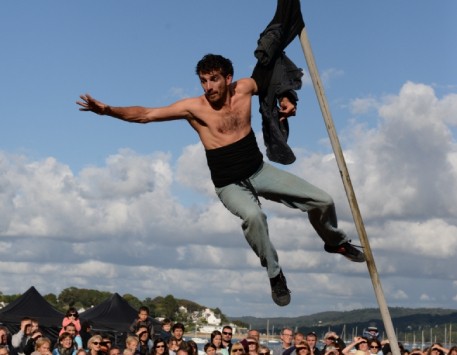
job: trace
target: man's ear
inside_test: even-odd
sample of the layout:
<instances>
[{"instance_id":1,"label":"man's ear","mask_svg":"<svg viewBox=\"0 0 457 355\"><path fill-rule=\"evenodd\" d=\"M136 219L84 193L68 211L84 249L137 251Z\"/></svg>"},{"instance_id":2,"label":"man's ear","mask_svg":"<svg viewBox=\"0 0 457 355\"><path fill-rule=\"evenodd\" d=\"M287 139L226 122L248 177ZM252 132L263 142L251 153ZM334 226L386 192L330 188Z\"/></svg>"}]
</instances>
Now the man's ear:
<instances>
[{"instance_id":1,"label":"man's ear","mask_svg":"<svg viewBox=\"0 0 457 355\"><path fill-rule=\"evenodd\" d=\"M232 83L233 77L231 74L228 74L225 79L226 81L226 85L230 85Z\"/></svg>"}]
</instances>

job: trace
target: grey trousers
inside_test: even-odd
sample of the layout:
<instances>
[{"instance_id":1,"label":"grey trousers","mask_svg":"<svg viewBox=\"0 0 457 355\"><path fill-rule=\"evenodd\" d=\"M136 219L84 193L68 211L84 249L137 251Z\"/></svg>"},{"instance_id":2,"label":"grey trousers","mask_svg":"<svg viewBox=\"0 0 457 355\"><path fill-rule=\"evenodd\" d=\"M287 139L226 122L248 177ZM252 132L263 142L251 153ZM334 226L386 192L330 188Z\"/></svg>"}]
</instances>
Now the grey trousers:
<instances>
[{"instance_id":1,"label":"grey trousers","mask_svg":"<svg viewBox=\"0 0 457 355\"><path fill-rule=\"evenodd\" d=\"M304 212L308 212L308 219L318 234L326 244L336 246L347 241L347 237L343 231L337 228L337 219L333 200L330 195L299 177L264 162L261 168L249 178L239 183L234 183L220 188L216 187L216 192L221 201L228 210L242 219L242 229L247 241L260 260L262 266L266 267L269 278L275 277L280 271L277 252L270 239L268 230L267 217L261 208L258 197L281 203L289 207L299 209Z\"/></svg>"}]
</instances>

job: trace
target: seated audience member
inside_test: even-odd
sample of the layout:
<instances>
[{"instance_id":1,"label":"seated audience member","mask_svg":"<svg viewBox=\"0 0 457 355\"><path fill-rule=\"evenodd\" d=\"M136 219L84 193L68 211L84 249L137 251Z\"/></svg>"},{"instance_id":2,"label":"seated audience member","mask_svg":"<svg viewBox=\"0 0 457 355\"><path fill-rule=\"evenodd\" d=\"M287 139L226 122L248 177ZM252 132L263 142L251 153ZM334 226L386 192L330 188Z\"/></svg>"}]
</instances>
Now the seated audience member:
<instances>
[{"instance_id":1,"label":"seated audience member","mask_svg":"<svg viewBox=\"0 0 457 355\"><path fill-rule=\"evenodd\" d=\"M145 326L140 326L137 331L136 335L138 338L139 342L137 347L136 352L141 355L149 355L152 349L153 343L152 338L151 340L150 335L147 327Z\"/></svg>"},{"instance_id":2,"label":"seated audience member","mask_svg":"<svg viewBox=\"0 0 457 355\"><path fill-rule=\"evenodd\" d=\"M154 325L153 327L154 322L152 318L149 314L149 308L145 306L143 306L139 308L138 314L137 316L129 328L131 336L132 335L136 335L140 327L146 327L148 330L150 339L154 339Z\"/></svg>"},{"instance_id":3,"label":"seated audience member","mask_svg":"<svg viewBox=\"0 0 457 355\"><path fill-rule=\"evenodd\" d=\"M311 355L311 351L310 346L304 341L302 341L295 345L295 349L296 355Z\"/></svg>"},{"instance_id":4,"label":"seated audience member","mask_svg":"<svg viewBox=\"0 0 457 355\"><path fill-rule=\"evenodd\" d=\"M20 328L18 332L12 335L11 344L16 351L19 355L24 355L24 348L26 345L32 333L32 319L29 317L23 317L20 324Z\"/></svg>"},{"instance_id":5,"label":"seated audience member","mask_svg":"<svg viewBox=\"0 0 457 355\"><path fill-rule=\"evenodd\" d=\"M189 355L198 355L199 353L197 344L192 340L190 340L186 342L188 346L188 349Z\"/></svg>"},{"instance_id":6,"label":"seated audience member","mask_svg":"<svg viewBox=\"0 0 457 355\"><path fill-rule=\"evenodd\" d=\"M330 347L341 349L340 351L347 347L345 343L335 332L331 331L327 332L324 336L324 347L320 350L320 354L323 355L327 352L327 346L332 346Z\"/></svg>"},{"instance_id":7,"label":"seated audience member","mask_svg":"<svg viewBox=\"0 0 457 355\"><path fill-rule=\"evenodd\" d=\"M183 336L185 331L185 328L183 324L178 322L173 325L171 329L172 335L175 339L177 342L178 346L180 345L183 340Z\"/></svg>"},{"instance_id":8,"label":"seated audience member","mask_svg":"<svg viewBox=\"0 0 457 355\"><path fill-rule=\"evenodd\" d=\"M76 349L80 349L83 348L83 342L81 337L78 333L76 329L76 327L73 323L69 323L64 327L64 331L68 333L72 336L74 343L74 345Z\"/></svg>"},{"instance_id":9,"label":"seated audience member","mask_svg":"<svg viewBox=\"0 0 457 355\"><path fill-rule=\"evenodd\" d=\"M206 355L215 355L216 353L216 348L212 343L208 343L204 345L204 351Z\"/></svg>"},{"instance_id":10,"label":"seated audience member","mask_svg":"<svg viewBox=\"0 0 457 355\"><path fill-rule=\"evenodd\" d=\"M157 336L157 337L162 339L163 341L168 342L168 341L172 335L171 330L172 325L172 321L170 319L166 318L161 321L161 328L159 333Z\"/></svg>"},{"instance_id":11,"label":"seated audience member","mask_svg":"<svg viewBox=\"0 0 457 355\"><path fill-rule=\"evenodd\" d=\"M17 355L17 353L13 346L11 344L11 336L6 326L4 326L0 325L0 347L4 347L8 351L10 355Z\"/></svg>"},{"instance_id":12,"label":"seated audience member","mask_svg":"<svg viewBox=\"0 0 457 355\"><path fill-rule=\"evenodd\" d=\"M56 346L52 352L52 355L76 355L76 349L73 338L70 333L64 332L60 334Z\"/></svg>"},{"instance_id":13,"label":"seated audience member","mask_svg":"<svg viewBox=\"0 0 457 355\"><path fill-rule=\"evenodd\" d=\"M63 333L63 332L67 330L65 329L68 324L72 324L75 326L76 334L79 334L81 330L81 324L79 318L79 314L75 307L70 307L67 311L62 321L62 328L59 334L59 335Z\"/></svg>"},{"instance_id":14,"label":"seated audience member","mask_svg":"<svg viewBox=\"0 0 457 355\"><path fill-rule=\"evenodd\" d=\"M169 351L167 343L164 339L160 338L156 338L154 341L152 350L151 355L169 355Z\"/></svg>"},{"instance_id":15,"label":"seated audience member","mask_svg":"<svg viewBox=\"0 0 457 355\"><path fill-rule=\"evenodd\" d=\"M177 352L179 348L179 344L177 339L173 336L171 336L168 342L169 355L175 355Z\"/></svg>"},{"instance_id":16,"label":"seated audience member","mask_svg":"<svg viewBox=\"0 0 457 355\"><path fill-rule=\"evenodd\" d=\"M308 345L310 348L311 354L314 355L321 355L321 351L318 349L317 344L317 336L315 332L309 332L305 337L305 341Z\"/></svg>"},{"instance_id":17,"label":"seated audience member","mask_svg":"<svg viewBox=\"0 0 457 355\"><path fill-rule=\"evenodd\" d=\"M24 345L23 351L25 355L30 355L34 352L36 351L36 343L39 339L43 337L41 330L39 328L34 330L28 339L25 346Z\"/></svg>"},{"instance_id":18,"label":"seated audience member","mask_svg":"<svg viewBox=\"0 0 457 355\"><path fill-rule=\"evenodd\" d=\"M87 350L88 348L87 354L90 355L101 355L101 348L102 336L98 334L94 335L87 341Z\"/></svg>"},{"instance_id":19,"label":"seated audience member","mask_svg":"<svg viewBox=\"0 0 457 355\"><path fill-rule=\"evenodd\" d=\"M368 345L370 354L374 355L378 355L376 354L382 355L382 349L380 341L375 338L371 338L373 339L368 340Z\"/></svg>"},{"instance_id":20,"label":"seated audience member","mask_svg":"<svg viewBox=\"0 0 457 355\"><path fill-rule=\"evenodd\" d=\"M0 355L10 355L8 347L5 345L0 345Z\"/></svg>"},{"instance_id":21,"label":"seated audience member","mask_svg":"<svg viewBox=\"0 0 457 355\"><path fill-rule=\"evenodd\" d=\"M211 333L210 338L210 342L214 345L216 349L216 353L220 353L223 355L229 355L227 349L223 348L222 343L222 334L219 330L215 330Z\"/></svg>"},{"instance_id":22,"label":"seated audience member","mask_svg":"<svg viewBox=\"0 0 457 355\"><path fill-rule=\"evenodd\" d=\"M370 353L368 349L368 340L364 337L354 337L353 341L342 350L343 355L347 355L355 348L356 350L355 354L358 355L370 355ZM328 349L327 348L326 355L328 351Z\"/></svg>"},{"instance_id":23,"label":"seated audience member","mask_svg":"<svg viewBox=\"0 0 457 355\"><path fill-rule=\"evenodd\" d=\"M230 355L245 355L245 349L241 343L239 342L233 344L231 350Z\"/></svg>"},{"instance_id":24,"label":"seated audience member","mask_svg":"<svg viewBox=\"0 0 457 355\"><path fill-rule=\"evenodd\" d=\"M139 355L138 349L139 341L138 337L136 336L128 335L125 341L125 349L129 350L135 355Z\"/></svg>"},{"instance_id":25,"label":"seated audience member","mask_svg":"<svg viewBox=\"0 0 457 355\"><path fill-rule=\"evenodd\" d=\"M30 354L34 355L51 355L51 340L45 337L41 337L35 341L35 351Z\"/></svg>"},{"instance_id":26,"label":"seated audience member","mask_svg":"<svg viewBox=\"0 0 457 355\"><path fill-rule=\"evenodd\" d=\"M247 343L248 347L248 351L247 354L252 355L258 355L258 349L259 345L257 341L253 338L246 338Z\"/></svg>"}]
</instances>

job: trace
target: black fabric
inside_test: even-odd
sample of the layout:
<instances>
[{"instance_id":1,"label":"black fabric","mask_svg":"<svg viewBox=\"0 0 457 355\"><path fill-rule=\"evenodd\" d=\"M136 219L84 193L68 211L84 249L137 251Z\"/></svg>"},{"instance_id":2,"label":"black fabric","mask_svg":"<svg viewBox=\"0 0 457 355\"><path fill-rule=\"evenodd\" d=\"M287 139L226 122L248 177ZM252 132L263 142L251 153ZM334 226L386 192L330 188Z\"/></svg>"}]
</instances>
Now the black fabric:
<instances>
[{"instance_id":1,"label":"black fabric","mask_svg":"<svg viewBox=\"0 0 457 355\"><path fill-rule=\"evenodd\" d=\"M301 31L305 27L301 13L299 0L278 0L276 11L274 17L266 28L261 34L254 54L258 60L251 77L257 82L260 108L259 110L262 116L262 123L264 140L267 150L267 157L272 161L284 164L291 164L297 159L287 143L289 132L287 118L279 122L279 114L278 99L286 96L294 103L299 100L294 90L301 89L302 70L296 67L294 63L285 55L284 50L287 46Z\"/></svg>"},{"instance_id":2,"label":"black fabric","mask_svg":"<svg viewBox=\"0 0 457 355\"><path fill-rule=\"evenodd\" d=\"M206 150L207 161L211 174L212 181L216 187L222 187L248 178L259 169L263 162L263 156L259 149L255 136L252 130L247 136L236 142L226 146L214 149Z\"/></svg>"},{"instance_id":3,"label":"black fabric","mask_svg":"<svg viewBox=\"0 0 457 355\"><path fill-rule=\"evenodd\" d=\"M61 327L62 321L65 315L57 310L43 298L33 285L21 296L0 310L0 322L6 324L10 323L19 325L23 317L29 317L37 319L41 328L48 327Z\"/></svg>"},{"instance_id":4,"label":"black fabric","mask_svg":"<svg viewBox=\"0 0 457 355\"><path fill-rule=\"evenodd\" d=\"M117 293L114 293L110 298L80 314L80 319L83 321L90 321L94 329L98 329L122 332L128 332L130 326L134 320L138 315L138 311L131 306L128 302ZM154 320L154 325L155 329L160 326L160 322Z\"/></svg>"}]
</instances>

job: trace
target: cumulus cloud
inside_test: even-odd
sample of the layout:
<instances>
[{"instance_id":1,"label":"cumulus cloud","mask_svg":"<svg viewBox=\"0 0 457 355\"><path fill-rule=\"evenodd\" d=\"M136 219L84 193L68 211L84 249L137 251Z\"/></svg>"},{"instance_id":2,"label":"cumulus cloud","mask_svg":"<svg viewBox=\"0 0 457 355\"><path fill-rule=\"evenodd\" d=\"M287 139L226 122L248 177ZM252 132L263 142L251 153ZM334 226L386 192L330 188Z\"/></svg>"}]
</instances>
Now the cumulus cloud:
<instances>
[{"instance_id":1,"label":"cumulus cloud","mask_svg":"<svg viewBox=\"0 0 457 355\"><path fill-rule=\"evenodd\" d=\"M25 291L26 285L35 285L42 293L57 292L68 286L97 288L113 292L132 293L141 298L170 294L222 309L228 315L274 315L280 312L272 306L267 276L242 235L239 219L225 210L214 193L201 144L185 146L178 158L162 152L143 156L127 148L107 157L104 165L84 167L79 173L52 157L34 161L26 156L0 152L0 265L2 271L0 288L5 294ZM375 258L391 306L455 306L457 277L453 260L457 250L457 206L457 151L452 128L457 122L457 94L438 98L431 86L407 81L396 94L383 97L357 98L350 106L349 126L341 132L345 155ZM276 247L292 291L293 300L290 307L281 310L281 315L376 306L366 265L350 263L342 257L324 253L323 244L302 213L271 202L263 202L269 218L271 238ZM341 226L357 242L356 232L333 154L299 153L296 163L288 169L328 191L335 199ZM377 126L365 126L360 116L369 111L377 113ZM190 204L179 194L183 190L192 191L195 197ZM416 280L408 289L404 283L411 278Z\"/></svg>"}]
</instances>

